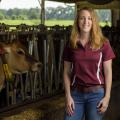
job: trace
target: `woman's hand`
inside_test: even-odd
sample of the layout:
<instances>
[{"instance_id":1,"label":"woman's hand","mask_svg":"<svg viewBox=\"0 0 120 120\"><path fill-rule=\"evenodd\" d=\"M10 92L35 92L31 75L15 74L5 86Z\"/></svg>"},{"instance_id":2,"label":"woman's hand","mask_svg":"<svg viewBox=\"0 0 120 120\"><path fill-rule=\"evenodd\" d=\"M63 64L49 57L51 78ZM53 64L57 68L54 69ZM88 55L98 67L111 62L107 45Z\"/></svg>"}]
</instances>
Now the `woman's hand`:
<instances>
[{"instance_id":1,"label":"woman's hand","mask_svg":"<svg viewBox=\"0 0 120 120\"><path fill-rule=\"evenodd\" d=\"M99 103L97 107L99 112L102 113L103 113L107 110L109 102L109 99L111 98L105 97L99 102Z\"/></svg>"},{"instance_id":2,"label":"woman's hand","mask_svg":"<svg viewBox=\"0 0 120 120\"><path fill-rule=\"evenodd\" d=\"M74 112L75 107L73 98L70 96L68 97L66 97L66 112L69 113L67 114L71 116L75 113Z\"/></svg>"}]
</instances>

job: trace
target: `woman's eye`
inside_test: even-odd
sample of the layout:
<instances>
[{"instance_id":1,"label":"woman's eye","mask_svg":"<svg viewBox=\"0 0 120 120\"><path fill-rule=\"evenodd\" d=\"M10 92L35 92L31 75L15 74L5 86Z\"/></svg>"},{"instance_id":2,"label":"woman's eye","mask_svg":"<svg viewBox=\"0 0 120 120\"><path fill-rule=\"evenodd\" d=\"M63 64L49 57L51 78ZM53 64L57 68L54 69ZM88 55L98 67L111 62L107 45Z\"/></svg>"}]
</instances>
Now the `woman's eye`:
<instances>
[{"instance_id":1,"label":"woman's eye","mask_svg":"<svg viewBox=\"0 0 120 120\"><path fill-rule=\"evenodd\" d=\"M92 20L92 18L90 17L86 18L84 17L80 17L79 20Z\"/></svg>"},{"instance_id":2,"label":"woman's eye","mask_svg":"<svg viewBox=\"0 0 120 120\"><path fill-rule=\"evenodd\" d=\"M92 20L91 16L89 19L88 17L88 20Z\"/></svg>"},{"instance_id":3,"label":"woman's eye","mask_svg":"<svg viewBox=\"0 0 120 120\"><path fill-rule=\"evenodd\" d=\"M83 20L84 18L85 17L80 17L80 20Z\"/></svg>"}]
</instances>

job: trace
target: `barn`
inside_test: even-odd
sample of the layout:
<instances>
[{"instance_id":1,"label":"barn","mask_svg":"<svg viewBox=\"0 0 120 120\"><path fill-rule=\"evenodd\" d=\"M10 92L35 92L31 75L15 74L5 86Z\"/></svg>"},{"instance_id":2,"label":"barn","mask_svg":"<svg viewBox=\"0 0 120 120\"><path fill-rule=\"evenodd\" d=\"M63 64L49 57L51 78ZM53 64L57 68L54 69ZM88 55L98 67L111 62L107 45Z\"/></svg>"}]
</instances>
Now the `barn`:
<instances>
[{"instance_id":1,"label":"barn","mask_svg":"<svg viewBox=\"0 0 120 120\"><path fill-rule=\"evenodd\" d=\"M7 60L3 54L3 49L0 49L0 53L1 59L0 64L6 70L2 73L5 73L4 77L5 81L3 82L0 81L0 119L3 120L63 120L64 112L64 96L63 73L63 66L62 55L64 47L70 36L72 26L61 26L57 25L49 27L44 25L45 19L45 0L40 1L41 9L41 24L36 26L31 26L24 24L18 25L16 26L0 23L0 46L10 46L12 53L15 49L18 56L11 60L12 64L16 62L16 69L12 71L8 68L12 67L8 63L8 57ZM119 111L120 107L120 96L118 91L120 90L119 82L120 78L119 70L120 60L119 62L120 53L119 55L120 46L119 41L120 43L120 36L119 32L120 26L120 0L50 0L53 1L68 3L75 3L75 9L76 11L85 6L91 7L95 9L109 9L111 12L111 20L112 26L106 27L101 28L104 34L110 41L110 43L115 53L116 57L113 63L113 83L111 97L110 105L106 114L104 118L106 120L119 120L120 118ZM36 69L32 70L33 68L32 66L30 71L27 66L24 62L23 55L25 59L26 55L28 60L29 55L29 61L33 60L35 62L31 62L32 65L35 65ZM17 40L24 45L27 49L23 49L24 47L20 45L19 46ZM18 70L24 63L25 69L21 68L23 70ZM12 30L9 28L13 27L16 29ZM22 58L22 63L20 62Z\"/></svg>"}]
</instances>

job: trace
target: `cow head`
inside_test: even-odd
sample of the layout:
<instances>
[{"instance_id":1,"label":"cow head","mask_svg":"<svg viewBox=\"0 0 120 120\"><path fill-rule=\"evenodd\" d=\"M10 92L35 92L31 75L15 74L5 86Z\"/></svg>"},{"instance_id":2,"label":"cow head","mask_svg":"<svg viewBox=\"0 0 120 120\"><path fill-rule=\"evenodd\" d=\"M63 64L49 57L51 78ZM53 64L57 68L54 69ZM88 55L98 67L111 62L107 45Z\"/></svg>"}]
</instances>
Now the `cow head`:
<instances>
[{"instance_id":1,"label":"cow head","mask_svg":"<svg viewBox=\"0 0 120 120\"><path fill-rule=\"evenodd\" d=\"M11 72L14 73L25 73L25 72L30 70L31 71L37 71L40 67L41 69L41 63L34 59L28 52L24 45L23 45L18 41L14 41L13 43L7 44L3 44L2 47L5 52L5 55L6 61Z\"/></svg>"}]
</instances>

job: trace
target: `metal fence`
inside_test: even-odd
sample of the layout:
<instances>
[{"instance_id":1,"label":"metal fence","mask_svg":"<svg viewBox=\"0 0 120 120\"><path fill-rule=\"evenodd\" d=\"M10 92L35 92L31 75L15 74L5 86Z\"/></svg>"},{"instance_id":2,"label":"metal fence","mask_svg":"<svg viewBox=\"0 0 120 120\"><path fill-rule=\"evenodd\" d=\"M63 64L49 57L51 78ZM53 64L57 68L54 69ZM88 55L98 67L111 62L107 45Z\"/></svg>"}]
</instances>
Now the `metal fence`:
<instances>
[{"instance_id":1,"label":"metal fence","mask_svg":"<svg viewBox=\"0 0 120 120\"><path fill-rule=\"evenodd\" d=\"M6 43L10 42L14 39L20 40L27 48L30 54L34 56L37 60L41 61L43 64L42 70L41 70L37 72L29 72L29 70L26 74L14 75L14 79L13 83L6 82L6 86L0 93L0 112L2 112L11 109L20 105L22 105L38 100L42 99L46 97L53 96L62 92L63 92L63 66L62 55L64 46L69 39L72 26L65 27L63 26L58 26L58 25L50 27L42 25L33 26L29 26L24 24L14 26L16 25L10 25L0 24L0 42L4 42ZM113 68L114 70L118 69L120 62L119 60L120 56L119 52L120 48L120 39L119 28L110 27L108 28L102 28L104 35L109 39L112 46L117 57L113 64ZM118 72L114 71L113 72L113 80L115 80L119 77L120 77Z\"/></svg>"},{"instance_id":2,"label":"metal fence","mask_svg":"<svg viewBox=\"0 0 120 120\"><path fill-rule=\"evenodd\" d=\"M10 83L6 81L6 87L1 91L0 95L1 99L0 106L0 112L7 110L14 107L38 100L45 97L53 96L57 94L59 94L63 92L63 78L62 71L63 73L62 55L63 49L66 42L69 39L70 29L68 30L70 27L64 27L59 26L47 27L43 25L34 26L30 26L23 24L16 26L1 24L0 25L0 42L10 43L13 39L16 39L22 42L27 48L30 54L32 55L38 60L42 62L43 66L41 70L37 72L29 72L29 71L25 74L21 74L19 75L15 74L14 77L14 82Z\"/></svg>"}]
</instances>

